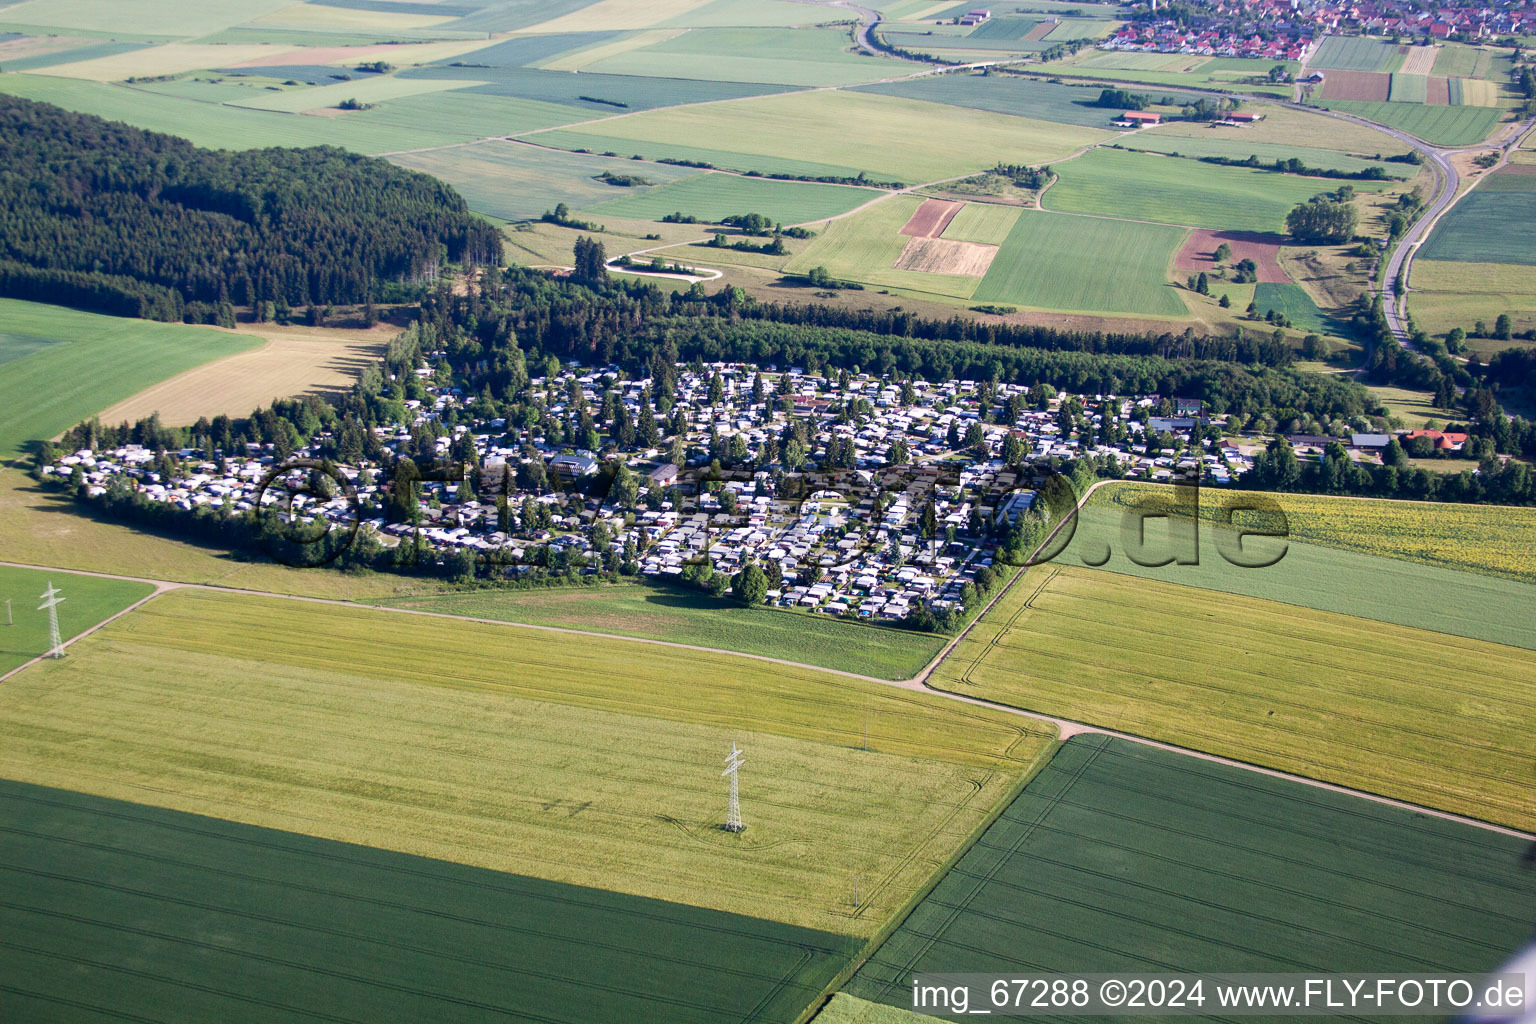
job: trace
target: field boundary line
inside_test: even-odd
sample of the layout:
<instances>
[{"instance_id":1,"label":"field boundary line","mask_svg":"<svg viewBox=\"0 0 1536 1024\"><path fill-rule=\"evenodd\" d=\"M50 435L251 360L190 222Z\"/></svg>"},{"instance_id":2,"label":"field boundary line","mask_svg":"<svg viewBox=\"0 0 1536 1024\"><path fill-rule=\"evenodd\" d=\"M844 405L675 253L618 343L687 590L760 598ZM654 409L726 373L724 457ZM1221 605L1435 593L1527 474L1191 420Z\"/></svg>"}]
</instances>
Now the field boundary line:
<instances>
[{"instance_id":1,"label":"field boundary line","mask_svg":"<svg viewBox=\"0 0 1536 1024\"><path fill-rule=\"evenodd\" d=\"M646 638L630 637L544 625L525 624L445 613L367 605L345 600L263 592L204 584L181 583L109 573L0 561L0 565L154 584L158 591L70 640L70 644L98 630L161 593L178 589L208 591L247 597L264 597L399 614L410 614L473 622L505 628L518 628L628 642L749 659L933 695L979 707L1023 717L1054 726L1061 741L1080 734L1104 735L1345 795L1494 832L1535 843L1536 834L1491 822L1228 757L1201 751L1130 732L1098 726L944 689L928 682L933 672L986 614L1002 599L1025 573L1018 573L987 605L972 623L953 639L918 676L903 680L892 680L765 656ZM1112 481L1096 481L1079 500L1079 508L1097 488ZM41 656L1 677L0 681L46 658ZM1049 542L1071 518L1065 518L1041 545Z\"/></svg>"},{"instance_id":2,"label":"field boundary line","mask_svg":"<svg viewBox=\"0 0 1536 1024\"><path fill-rule=\"evenodd\" d=\"M152 592L83 631L63 641L59 649L66 649L82 639L136 610L163 593L180 588L181 584L149 580L134 580L128 577L117 577L126 581L150 583L155 587ZM0 675L0 684L29 667L50 658L50 652L35 657L15 668ZM60 570L49 567L29 567L29 568L78 574L71 570Z\"/></svg>"}]
</instances>

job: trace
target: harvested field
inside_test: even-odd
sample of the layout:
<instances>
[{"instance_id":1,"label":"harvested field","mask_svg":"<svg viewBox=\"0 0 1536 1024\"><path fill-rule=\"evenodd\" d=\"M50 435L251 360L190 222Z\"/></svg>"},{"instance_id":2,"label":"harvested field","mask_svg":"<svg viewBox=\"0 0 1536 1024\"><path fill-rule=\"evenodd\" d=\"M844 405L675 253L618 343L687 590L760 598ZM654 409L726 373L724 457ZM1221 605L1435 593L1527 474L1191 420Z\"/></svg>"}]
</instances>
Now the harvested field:
<instances>
[{"instance_id":1,"label":"harvested field","mask_svg":"<svg viewBox=\"0 0 1536 1024\"><path fill-rule=\"evenodd\" d=\"M977 277L985 276L998 250L997 246L931 237L913 237L907 243L894 265L894 269L931 273Z\"/></svg>"},{"instance_id":2,"label":"harvested field","mask_svg":"<svg viewBox=\"0 0 1536 1024\"><path fill-rule=\"evenodd\" d=\"M1325 77L1320 93L1320 98L1327 99L1376 101L1385 101L1389 99L1392 81L1392 75L1377 72L1346 70L1330 70L1325 73Z\"/></svg>"},{"instance_id":3,"label":"harvested field","mask_svg":"<svg viewBox=\"0 0 1536 1024\"><path fill-rule=\"evenodd\" d=\"M1244 259L1252 259L1258 266L1258 281L1268 283L1287 283L1290 279L1279 264L1280 236L1255 232L1225 231L1203 229L1193 232L1177 256L1174 264L1175 270L1190 272L1211 271L1215 266L1215 251L1223 244L1229 245L1232 253L1225 265L1229 267Z\"/></svg>"},{"instance_id":4,"label":"harvested field","mask_svg":"<svg viewBox=\"0 0 1536 1024\"><path fill-rule=\"evenodd\" d=\"M928 199L921 204L898 233L916 238L925 238L936 239L942 236L950 222L965 204L942 200Z\"/></svg>"},{"instance_id":5,"label":"harvested field","mask_svg":"<svg viewBox=\"0 0 1536 1024\"><path fill-rule=\"evenodd\" d=\"M1425 102L1434 105L1450 105L1449 79L1438 76L1430 76L1425 79L1426 91Z\"/></svg>"},{"instance_id":6,"label":"harvested field","mask_svg":"<svg viewBox=\"0 0 1536 1024\"><path fill-rule=\"evenodd\" d=\"M191 425L201 416L244 416L278 398L312 394L335 394L348 389L366 367L381 358L388 340L398 330L384 325L369 331L285 326L268 330L254 325L237 334L266 340L263 346L203 365L156 384L100 412L103 422L133 421L157 412L165 426Z\"/></svg>"},{"instance_id":7,"label":"harvested field","mask_svg":"<svg viewBox=\"0 0 1536 1024\"><path fill-rule=\"evenodd\" d=\"M1399 71L1404 74L1423 75L1431 75L1441 48L1435 46L1410 46Z\"/></svg>"},{"instance_id":8,"label":"harvested field","mask_svg":"<svg viewBox=\"0 0 1536 1024\"><path fill-rule=\"evenodd\" d=\"M1038 23L1032 28L1022 37L1022 41L1033 41L1043 39L1058 27L1058 23L1054 22L1043 22Z\"/></svg>"},{"instance_id":9,"label":"harvested field","mask_svg":"<svg viewBox=\"0 0 1536 1024\"><path fill-rule=\"evenodd\" d=\"M976 969L1032 975L1060 971L1237 971L1491 969L1526 938L1531 879L1519 866L1521 843L1516 838L1100 736L1073 737L858 972L846 989L852 996L910 1007L912 974ZM854 1017L852 1021L915 1020L909 1017Z\"/></svg>"}]
</instances>

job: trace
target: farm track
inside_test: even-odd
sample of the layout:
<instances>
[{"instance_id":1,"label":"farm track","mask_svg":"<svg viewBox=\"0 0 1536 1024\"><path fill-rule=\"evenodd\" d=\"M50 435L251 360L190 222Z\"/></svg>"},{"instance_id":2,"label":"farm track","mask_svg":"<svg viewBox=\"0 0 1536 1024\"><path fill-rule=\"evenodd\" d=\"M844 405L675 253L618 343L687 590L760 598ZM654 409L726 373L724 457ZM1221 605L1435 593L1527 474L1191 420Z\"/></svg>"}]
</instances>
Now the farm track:
<instances>
[{"instance_id":1,"label":"farm track","mask_svg":"<svg viewBox=\"0 0 1536 1024\"><path fill-rule=\"evenodd\" d=\"M684 643L615 635L555 626L527 624L456 614L358 604L350 601L252 591L206 584L193 584L122 575L0 561L3 566L145 583L155 586L155 592L64 642L65 649L164 593L176 590L200 590L247 597L264 597L326 605L464 621L506 628L529 629L611 641L635 643L743 658L933 695L978 707L1007 713L1054 726L1061 741L1082 734L1103 735L1207 762L1219 764L1465 825L1529 841L1536 841L1536 834L1300 775L1168 743L1132 733L1111 729L941 689L928 683L935 671L1028 573L1021 570L993 596L968 626L948 642L922 671L910 679L892 680L782 659ZM1036 550L1043 550L1072 519L1065 517ZM1094 482L1080 498L1076 507L1081 508L1105 481ZM41 656L1 676L0 683L45 658Z\"/></svg>"}]
</instances>

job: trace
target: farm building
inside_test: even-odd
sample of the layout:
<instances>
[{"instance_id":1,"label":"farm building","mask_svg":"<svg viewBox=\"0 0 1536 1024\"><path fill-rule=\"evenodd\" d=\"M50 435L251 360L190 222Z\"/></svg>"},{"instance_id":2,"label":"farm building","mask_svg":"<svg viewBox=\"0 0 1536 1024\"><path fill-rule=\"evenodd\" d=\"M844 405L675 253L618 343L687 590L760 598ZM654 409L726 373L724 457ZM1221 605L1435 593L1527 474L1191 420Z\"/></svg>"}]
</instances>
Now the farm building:
<instances>
[{"instance_id":1,"label":"farm building","mask_svg":"<svg viewBox=\"0 0 1536 1024\"><path fill-rule=\"evenodd\" d=\"M1226 120L1234 123L1243 124L1250 124L1263 120L1265 115L1261 113L1241 112L1233 112L1228 114Z\"/></svg>"},{"instance_id":2,"label":"farm building","mask_svg":"<svg viewBox=\"0 0 1536 1024\"><path fill-rule=\"evenodd\" d=\"M1115 123L1124 126L1137 126L1156 125L1161 123L1161 114L1141 111L1124 111Z\"/></svg>"},{"instance_id":3,"label":"farm building","mask_svg":"<svg viewBox=\"0 0 1536 1024\"><path fill-rule=\"evenodd\" d=\"M1436 451L1460 451L1467 440L1468 434L1456 432L1443 432L1436 430L1422 429L1408 432L1400 436L1404 443L1411 442L1419 438L1427 439Z\"/></svg>"},{"instance_id":4,"label":"farm building","mask_svg":"<svg viewBox=\"0 0 1536 1024\"><path fill-rule=\"evenodd\" d=\"M960 18L960 25L979 25L991 18L991 12L987 9L975 9L970 11Z\"/></svg>"}]
</instances>

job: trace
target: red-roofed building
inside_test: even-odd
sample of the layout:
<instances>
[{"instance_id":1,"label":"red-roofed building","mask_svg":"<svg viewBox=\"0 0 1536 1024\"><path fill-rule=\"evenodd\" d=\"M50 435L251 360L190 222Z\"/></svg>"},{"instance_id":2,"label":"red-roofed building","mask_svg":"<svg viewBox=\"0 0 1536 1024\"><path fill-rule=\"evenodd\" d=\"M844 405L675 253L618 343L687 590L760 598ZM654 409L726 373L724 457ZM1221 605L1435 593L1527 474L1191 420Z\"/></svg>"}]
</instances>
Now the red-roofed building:
<instances>
[{"instance_id":1,"label":"red-roofed building","mask_svg":"<svg viewBox=\"0 0 1536 1024\"><path fill-rule=\"evenodd\" d=\"M1437 451L1451 451L1460 450L1468 439L1468 435L1464 433L1422 429L1408 432L1400 436L1402 441L1409 442L1421 437L1430 440Z\"/></svg>"}]
</instances>

